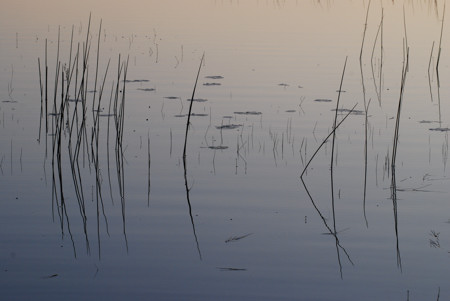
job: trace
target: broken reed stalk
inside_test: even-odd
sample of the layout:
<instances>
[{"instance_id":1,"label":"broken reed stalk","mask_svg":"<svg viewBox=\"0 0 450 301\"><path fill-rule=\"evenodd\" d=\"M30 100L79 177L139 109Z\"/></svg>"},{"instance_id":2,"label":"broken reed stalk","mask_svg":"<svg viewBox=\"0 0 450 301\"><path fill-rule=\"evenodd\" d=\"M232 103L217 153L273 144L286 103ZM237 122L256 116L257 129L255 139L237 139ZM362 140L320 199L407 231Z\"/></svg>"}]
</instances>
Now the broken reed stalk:
<instances>
[{"instance_id":1,"label":"broken reed stalk","mask_svg":"<svg viewBox=\"0 0 450 301\"><path fill-rule=\"evenodd\" d=\"M195 82L191 99L189 107L188 116L186 125L185 140L183 152L183 157L184 161L186 159L186 155L187 141L188 134L190 123L190 119L192 111L192 107L194 102L194 98L200 72L202 64L203 64L204 56L205 55L203 52L198 70Z\"/></svg>"},{"instance_id":2,"label":"broken reed stalk","mask_svg":"<svg viewBox=\"0 0 450 301\"><path fill-rule=\"evenodd\" d=\"M307 169L314 158L319 151L322 147L328 140L339 127L345 120L354 110L356 108L357 104L355 104L352 108L352 109L348 111L348 112L340 122L339 122L322 142L313 154L307 163L302 172L300 176L300 178L303 178L303 176L307 170ZM306 157L306 145L305 147L305 159Z\"/></svg>"}]
</instances>

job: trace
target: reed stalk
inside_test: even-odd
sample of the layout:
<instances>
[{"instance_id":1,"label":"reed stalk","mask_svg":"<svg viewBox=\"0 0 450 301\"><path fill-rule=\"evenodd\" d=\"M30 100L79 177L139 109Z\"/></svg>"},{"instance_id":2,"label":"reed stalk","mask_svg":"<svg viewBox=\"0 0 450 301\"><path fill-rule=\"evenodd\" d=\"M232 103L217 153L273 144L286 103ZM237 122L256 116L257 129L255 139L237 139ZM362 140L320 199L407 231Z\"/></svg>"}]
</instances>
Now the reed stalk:
<instances>
[{"instance_id":1,"label":"reed stalk","mask_svg":"<svg viewBox=\"0 0 450 301\"><path fill-rule=\"evenodd\" d=\"M185 139L183 151L183 157L184 161L186 158L187 140L190 123L190 120L192 111L192 107L194 102L194 98L197 85L200 72L202 64L203 64L204 57L204 53L201 58L200 64L198 70L194 86L189 107L188 115L186 125Z\"/></svg>"}]
</instances>

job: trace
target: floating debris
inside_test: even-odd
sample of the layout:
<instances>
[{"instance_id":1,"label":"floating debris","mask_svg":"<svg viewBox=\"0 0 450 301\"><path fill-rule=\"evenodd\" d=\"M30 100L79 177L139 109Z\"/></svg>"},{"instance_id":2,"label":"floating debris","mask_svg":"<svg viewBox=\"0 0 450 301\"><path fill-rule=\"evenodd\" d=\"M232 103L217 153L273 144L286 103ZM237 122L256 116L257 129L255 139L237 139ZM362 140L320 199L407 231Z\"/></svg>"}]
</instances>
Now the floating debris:
<instances>
[{"instance_id":1,"label":"floating debris","mask_svg":"<svg viewBox=\"0 0 450 301\"><path fill-rule=\"evenodd\" d=\"M216 150L223 150L228 149L228 146L210 146L207 148L211 149Z\"/></svg>"},{"instance_id":2,"label":"floating debris","mask_svg":"<svg viewBox=\"0 0 450 301\"><path fill-rule=\"evenodd\" d=\"M138 88L137 90L148 92L155 91L155 89L153 88Z\"/></svg>"},{"instance_id":3,"label":"floating debris","mask_svg":"<svg viewBox=\"0 0 450 301\"><path fill-rule=\"evenodd\" d=\"M126 83L136 83L149 82L149 80L143 79L135 79L133 80L125 80Z\"/></svg>"},{"instance_id":4,"label":"floating debris","mask_svg":"<svg viewBox=\"0 0 450 301\"><path fill-rule=\"evenodd\" d=\"M332 102L332 100L330 99L316 99L313 101L318 102Z\"/></svg>"},{"instance_id":5,"label":"floating debris","mask_svg":"<svg viewBox=\"0 0 450 301\"><path fill-rule=\"evenodd\" d=\"M211 83L203 83L204 86L220 86L221 84L222 83L217 83L213 82Z\"/></svg>"},{"instance_id":6,"label":"floating debris","mask_svg":"<svg viewBox=\"0 0 450 301\"><path fill-rule=\"evenodd\" d=\"M5 100L1 102L5 103L17 103L17 101L13 100Z\"/></svg>"},{"instance_id":7,"label":"floating debris","mask_svg":"<svg viewBox=\"0 0 450 301\"><path fill-rule=\"evenodd\" d=\"M217 129L235 129L240 127L243 125L237 124L230 124L226 125L216 126Z\"/></svg>"},{"instance_id":8,"label":"floating debris","mask_svg":"<svg viewBox=\"0 0 450 301\"><path fill-rule=\"evenodd\" d=\"M433 121L425 120L421 120L423 121L419 121L419 123L424 124L439 123L439 121Z\"/></svg>"},{"instance_id":9,"label":"floating debris","mask_svg":"<svg viewBox=\"0 0 450 301\"><path fill-rule=\"evenodd\" d=\"M290 85L285 83L281 83L277 85L280 86L287 87Z\"/></svg>"},{"instance_id":10,"label":"floating debris","mask_svg":"<svg viewBox=\"0 0 450 301\"><path fill-rule=\"evenodd\" d=\"M351 112L351 114L356 115L364 115L364 111L358 110L352 110L343 108L341 109L337 109L338 112L341 113L347 113ZM332 111L336 111L337 110L335 109L330 110Z\"/></svg>"},{"instance_id":11,"label":"floating debris","mask_svg":"<svg viewBox=\"0 0 450 301\"><path fill-rule=\"evenodd\" d=\"M170 96L166 96L168 97L164 97L164 98L173 100L178 99L180 99L180 97Z\"/></svg>"},{"instance_id":12,"label":"floating debris","mask_svg":"<svg viewBox=\"0 0 450 301\"><path fill-rule=\"evenodd\" d=\"M347 91L343 90L336 90L336 92L340 93L338 92L342 93L345 93Z\"/></svg>"},{"instance_id":13,"label":"floating debris","mask_svg":"<svg viewBox=\"0 0 450 301\"><path fill-rule=\"evenodd\" d=\"M299 85L298 84L298 88L303 88L303 86Z\"/></svg>"},{"instance_id":14,"label":"floating debris","mask_svg":"<svg viewBox=\"0 0 450 301\"><path fill-rule=\"evenodd\" d=\"M221 76L215 75L213 76L205 76L205 78L212 79L222 79L225 77Z\"/></svg>"},{"instance_id":15,"label":"floating debris","mask_svg":"<svg viewBox=\"0 0 450 301\"><path fill-rule=\"evenodd\" d=\"M433 131L437 131L444 132L450 131L450 128L442 128L438 127L440 128L430 128L429 130Z\"/></svg>"},{"instance_id":16,"label":"floating debris","mask_svg":"<svg viewBox=\"0 0 450 301\"><path fill-rule=\"evenodd\" d=\"M208 100L207 99L199 98L194 98L193 101L196 102L207 102ZM187 101L191 101L193 99L187 99Z\"/></svg>"},{"instance_id":17,"label":"floating debris","mask_svg":"<svg viewBox=\"0 0 450 301\"><path fill-rule=\"evenodd\" d=\"M54 278L58 276L58 274L54 274L50 275L42 277L43 279L47 279Z\"/></svg>"},{"instance_id":18,"label":"floating debris","mask_svg":"<svg viewBox=\"0 0 450 301\"><path fill-rule=\"evenodd\" d=\"M225 239L225 243L229 243L230 242L239 240L247 237L253 234L254 233L250 233L240 236L235 236L229 237L226 241Z\"/></svg>"},{"instance_id":19,"label":"floating debris","mask_svg":"<svg viewBox=\"0 0 450 301\"><path fill-rule=\"evenodd\" d=\"M227 267L220 267L216 268L219 269L221 271L245 271L248 269L243 268L239 268Z\"/></svg>"},{"instance_id":20,"label":"floating debris","mask_svg":"<svg viewBox=\"0 0 450 301\"><path fill-rule=\"evenodd\" d=\"M263 114L261 112L253 111L247 111L243 112L234 112L234 114L245 115L259 115Z\"/></svg>"},{"instance_id":21,"label":"floating debris","mask_svg":"<svg viewBox=\"0 0 450 301\"><path fill-rule=\"evenodd\" d=\"M295 110L287 110L285 112L290 113L294 113L297 111Z\"/></svg>"},{"instance_id":22,"label":"floating debris","mask_svg":"<svg viewBox=\"0 0 450 301\"><path fill-rule=\"evenodd\" d=\"M182 114L176 114L178 115L174 115L174 117L185 117L188 115Z\"/></svg>"},{"instance_id":23,"label":"floating debris","mask_svg":"<svg viewBox=\"0 0 450 301\"><path fill-rule=\"evenodd\" d=\"M202 113L192 113L191 116L201 117L205 117L209 115L208 114Z\"/></svg>"}]
</instances>

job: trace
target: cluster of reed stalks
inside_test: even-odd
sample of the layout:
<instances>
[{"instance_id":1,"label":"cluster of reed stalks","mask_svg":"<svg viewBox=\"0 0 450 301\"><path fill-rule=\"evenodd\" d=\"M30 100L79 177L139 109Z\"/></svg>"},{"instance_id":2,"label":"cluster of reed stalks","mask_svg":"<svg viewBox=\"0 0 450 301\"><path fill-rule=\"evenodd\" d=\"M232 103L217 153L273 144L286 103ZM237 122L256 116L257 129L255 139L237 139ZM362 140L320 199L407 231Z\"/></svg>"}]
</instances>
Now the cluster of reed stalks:
<instances>
[{"instance_id":1,"label":"cluster of reed stalks","mask_svg":"<svg viewBox=\"0 0 450 301\"><path fill-rule=\"evenodd\" d=\"M82 188L85 184L83 170L87 168L88 172L95 178L96 221L99 257L101 248L100 241L100 214L103 215L107 234L109 234L107 218L105 212L102 189L103 180L99 158L101 130L101 117L107 117L106 134L106 143L108 174L111 200L113 200L110 166L110 137L115 136L114 149L116 166L117 182L120 198L123 221L123 230L126 242L125 219L124 162L122 145L124 129L125 109L125 88L128 64L128 58L124 61L119 53L117 64L117 72L111 84L108 108L108 113L103 113L102 107L106 82L110 64L110 58L102 75L99 67L100 63L100 36L102 25L100 20L97 44L97 54L93 65L90 60L91 56L92 43L90 30L91 20L90 16L85 40L74 45L74 27L72 27L68 61L62 61L60 55L61 39L60 27L58 31L58 35L53 86L49 81L49 70L48 47L47 38L45 42L45 54L44 65L41 69L41 61L38 57L39 79L41 95L41 118L38 141L41 141L41 132L45 132L46 159L48 143L47 137L51 137L52 195L52 210L54 219L56 211L63 236L67 228L74 247L74 251L76 256L75 246L70 228L69 215L65 195L64 180L67 160L83 225L87 252L90 253L90 246L88 234L88 222L86 208L86 191ZM67 150L68 156L63 156L63 149ZM90 108L91 114L87 114ZM92 69L94 74L92 79ZM111 118L113 123L111 127Z\"/></svg>"}]
</instances>

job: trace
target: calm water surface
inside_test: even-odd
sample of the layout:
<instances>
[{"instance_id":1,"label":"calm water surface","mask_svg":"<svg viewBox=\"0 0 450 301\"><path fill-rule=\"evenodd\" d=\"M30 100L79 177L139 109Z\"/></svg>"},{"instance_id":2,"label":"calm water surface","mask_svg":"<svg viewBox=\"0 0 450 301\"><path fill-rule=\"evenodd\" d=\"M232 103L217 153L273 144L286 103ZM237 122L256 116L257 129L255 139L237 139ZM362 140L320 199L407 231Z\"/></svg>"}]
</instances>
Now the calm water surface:
<instances>
[{"instance_id":1,"label":"calm water surface","mask_svg":"<svg viewBox=\"0 0 450 301\"><path fill-rule=\"evenodd\" d=\"M0 14L0 207L0 299L13 300L434 300L450 299L450 210L447 163L448 155L450 48L448 17L442 1L289 1L145 1L133 0L123 4L106 1L5 1ZM199 65L200 72L192 107L185 162L183 152L189 107ZM346 118L331 137L335 116L338 123ZM395 161L393 156L396 127L398 136Z\"/></svg>"}]
</instances>

